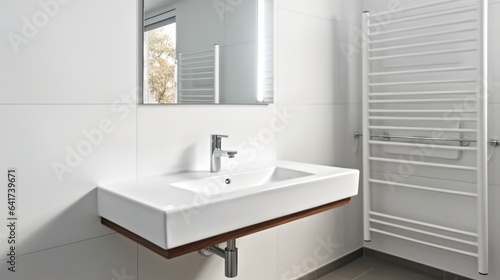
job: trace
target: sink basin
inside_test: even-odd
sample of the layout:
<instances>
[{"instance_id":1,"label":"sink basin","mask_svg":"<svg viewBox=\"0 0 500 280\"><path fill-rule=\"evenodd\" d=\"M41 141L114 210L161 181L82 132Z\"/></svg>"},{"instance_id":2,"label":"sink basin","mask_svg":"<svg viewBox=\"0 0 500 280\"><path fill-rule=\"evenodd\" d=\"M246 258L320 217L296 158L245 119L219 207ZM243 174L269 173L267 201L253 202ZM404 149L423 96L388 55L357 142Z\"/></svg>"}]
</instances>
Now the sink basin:
<instances>
[{"instance_id":1,"label":"sink basin","mask_svg":"<svg viewBox=\"0 0 500 280\"><path fill-rule=\"evenodd\" d=\"M150 177L98 187L98 211L100 216L124 228L166 250L181 246L239 229L351 197L357 195L359 171L357 170L285 161L273 161L250 166L243 166L236 172L217 174L206 172L187 172Z\"/></svg>"},{"instance_id":2,"label":"sink basin","mask_svg":"<svg viewBox=\"0 0 500 280\"><path fill-rule=\"evenodd\" d=\"M205 193L209 195L213 192L216 194L221 194L244 190L250 188L257 188L263 185L294 179L306 176L310 176L314 174L297 170L280 167L270 167L232 174L228 174L218 175L203 179L185 181L171 184L172 186L200 193Z\"/></svg>"}]
</instances>

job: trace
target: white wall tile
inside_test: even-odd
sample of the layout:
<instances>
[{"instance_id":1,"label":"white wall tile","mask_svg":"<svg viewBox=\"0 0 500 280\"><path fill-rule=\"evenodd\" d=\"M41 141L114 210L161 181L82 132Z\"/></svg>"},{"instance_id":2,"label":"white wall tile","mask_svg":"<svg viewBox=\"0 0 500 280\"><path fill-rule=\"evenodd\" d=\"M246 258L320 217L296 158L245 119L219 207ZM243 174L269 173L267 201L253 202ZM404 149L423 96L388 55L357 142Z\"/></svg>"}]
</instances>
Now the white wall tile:
<instances>
[{"instance_id":1,"label":"white wall tile","mask_svg":"<svg viewBox=\"0 0 500 280\"><path fill-rule=\"evenodd\" d=\"M168 260L143 247L139 247L139 270L140 280L155 280L159 279L172 280L193 280L224 279L224 260L217 256L203 257L196 252L176 258ZM276 254L277 238L277 233L275 228L237 239L238 255L238 275L237 279L245 279L252 280L256 279L269 280L274 280L279 279L277 276L277 258ZM220 244L221 248L224 248L225 244Z\"/></svg>"},{"instance_id":2,"label":"white wall tile","mask_svg":"<svg viewBox=\"0 0 500 280\"><path fill-rule=\"evenodd\" d=\"M120 119L121 114L114 114L110 105L46 105L42 106L20 105L0 105L0 126L4 132L2 136L0 171L7 172L7 168L17 168L18 180L18 201L19 231L20 253L31 252L82 240L109 233L109 230L100 225L97 213L96 193L94 190L98 184L116 180L122 180L135 177L136 168L135 161L136 146L135 119L135 111L131 111L126 119ZM113 130L101 129L101 123L108 124ZM2 242L0 248L3 257L7 244ZM0 235L6 235L7 227L0 227ZM7 200L2 199L0 205L7 210ZM6 188L0 188L1 197L6 197ZM127 104L114 108L128 109ZM0 218L8 213L2 211Z\"/></svg>"},{"instance_id":3,"label":"white wall tile","mask_svg":"<svg viewBox=\"0 0 500 280\"><path fill-rule=\"evenodd\" d=\"M362 49L362 32L359 26L343 23L339 23L340 45L339 55L341 56L340 63L340 68L341 70L339 74L341 88L339 92L330 93L334 95L334 99L336 103L361 104L362 100L362 77L361 73L362 69L361 65L362 61L361 57Z\"/></svg>"},{"instance_id":4,"label":"white wall tile","mask_svg":"<svg viewBox=\"0 0 500 280\"><path fill-rule=\"evenodd\" d=\"M361 247L362 245L362 220L360 219L362 208L362 203L361 199L355 199L349 205L290 223L279 227L278 230L278 258L279 262L278 279L294 279L316 269Z\"/></svg>"},{"instance_id":5,"label":"white wall tile","mask_svg":"<svg viewBox=\"0 0 500 280\"><path fill-rule=\"evenodd\" d=\"M354 132L361 130L361 105L287 105L288 110L294 114L295 118L291 123L279 136L278 149L278 154L280 159L290 160L335 166L359 168L361 160L361 145L353 136Z\"/></svg>"},{"instance_id":6,"label":"white wall tile","mask_svg":"<svg viewBox=\"0 0 500 280\"><path fill-rule=\"evenodd\" d=\"M490 158L488 164L489 184L500 185L500 175L498 171L500 168L500 147L494 147L488 146L488 154ZM489 138L494 139L500 140L500 124L499 126L500 118L500 103L496 103L488 105L489 112L488 122L489 120L488 134Z\"/></svg>"},{"instance_id":7,"label":"white wall tile","mask_svg":"<svg viewBox=\"0 0 500 280\"><path fill-rule=\"evenodd\" d=\"M68 280L111 279L111 280L132 279L137 279L137 244L126 238L116 234L112 234L106 236L51 249L20 256L18 257L17 272L15 273L8 271L8 264L3 261L0 264L0 278L3 280L26 280L30 279L45 280Z\"/></svg>"},{"instance_id":8,"label":"white wall tile","mask_svg":"<svg viewBox=\"0 0 500 280\"><path fill-rule=\"evenodd\" d=\"M500 267L494 264L500 263L500 241L495 237L500 235L500 224L498 221L498 213L500 213L500 204L496 202L500 201L500 185L490 185L489 190L489 214L490 212L489 221L489 253L490 275L488 279L497 279L500 274Z\"/></svg>"},{"instance_id":9,"label":"white wall tile","mask_svg":"<svg viewBox=\"0 0 500 280\"><path fill-rule=\"evenodd\" d=\"M4 1L0 4L0 15L3 23L0 27L0 33L6 35L0 46L0 53L2 64L1 70L2 82L0 86L0 104L12 103L47 104L67 104L71 103L82 104L110 104L116 99L133 90L136 84L137 28L137 6L135 0L117 1L41 1L29 0L21 4ZM7 37L15 33L24 43L14 48ZM42 3L56 3L44 9ZM46 11L51 11L49 16ZM29 21L32 25L24 22Z\"/></svg>"},{"instance_id":10,"label":"white wall tile","mask_svg":"<svg viewBox=\"0 0 500 280\"><path fill-rule=\"evenodd\" d=\"M278 90L278 104L323 104L356 103L361 103L361 32L359 26L324 19L285 10L278 10Z\"/></svg>"},{"instance_id":11,"label":"white wall tile","mask_svg":"<svg viewBox=\"0 0 500 280\"><path fill-rule=\"evenodd\" d=\"M209 148L210 134L222 134L229 135L228 139L223 139L222 149L238 150L239 154L233 159L223 159L223 164L235 162L243 164L248 162L272 159L276 158L277 150L277 137L273 131L275 120L281 123L280 117L284 114L275 115L275 105L251 106L233 106L229 105L213 106L140 106L138 124L138 160L139 176L145 176L155 174L162 174L182 170L209 170Z\"/></svg>"},{"instance_id":12,"label":"white wall tile","mask_svg":"<svg viewBox=\"0 0 500 280\"><path fill-rule=\"evenodd\" d=\"M324 18L337 21L353 24L360 24L361 18L361 0L355 0L346 1L340 0L314 0L305 2L298 0L278 0L278 6L279 8Z\"/></svg>"},{"instance_id":13,"label":"white wall tile","mask_svg":"<svg viewBox=\"0 0 500 280\"><path fill-rule=\"evenodd\" d=\"M278 25L277 29L278 43L277 59L278 67L277 77L278 93L277 99L279 104L330 104L335 102L335 94L340 92L341 86L340 75L341 71L340 66L341 57L340 50L340 39L339 26L337 22L285 10L278 10Z\"/></svg>"},{"instance_id":14,"label":"white wall tile","mask_svg":"<svg viewBox=\"0 0 500 280\"><path fill-rule=\"evenodd\" d=\"M500 15L500 2L495 2L494 4L489 5L489 38L488 36L489 44L489 57L490 85L489 84L490 91L489 102L500 103L500 63L497 62L500 61L500 38L496 35L500 33L500 18L496 15Z\"/></svg>"},{"instance_id":15,"label":"white wall tile","mask_svg":"<svg viewBox=\"0 0 500 280\"><path fill-rule=\"evenodd\" d=\"M292 106L288 105L289 111L293 113L296 117L279 136L278 144L279 158L283 159L335 166L361 169L361 144L353 138L353 132L361 130L361 105L300 105ZM347 206L279 227L279 246L278 250L279 268L279 279L293 279L336 259L362 246L362 226L361 221L362 200L360 194ZM323 248L325 243L335 243L327 249ZM291 243L294 249L290 250Z\"/></svg>"}]
</instances>

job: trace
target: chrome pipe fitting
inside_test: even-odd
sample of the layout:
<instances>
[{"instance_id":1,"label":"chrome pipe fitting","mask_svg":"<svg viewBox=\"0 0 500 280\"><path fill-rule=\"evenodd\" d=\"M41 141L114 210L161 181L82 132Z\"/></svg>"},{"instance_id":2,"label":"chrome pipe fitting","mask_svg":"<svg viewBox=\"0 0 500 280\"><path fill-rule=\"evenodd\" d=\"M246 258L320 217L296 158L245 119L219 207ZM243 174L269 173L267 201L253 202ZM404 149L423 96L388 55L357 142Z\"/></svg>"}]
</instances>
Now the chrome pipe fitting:
<instances>
[{"instance_id":1,"label":"chrome pipe fitting","mask_svg":"<svg viewBox=\"0 0 500 280\"><path fill-rule=\"evenodd\" d=\"M238 272L238 249L236 246L236 240L229 240L225 249L222 249L217 246L213 246L199 251L201 255L206 257L210 256L214 254L224 259L225 261L225 276L228 278L233 278L237 276Z\"/></svg>"}]
</instances>

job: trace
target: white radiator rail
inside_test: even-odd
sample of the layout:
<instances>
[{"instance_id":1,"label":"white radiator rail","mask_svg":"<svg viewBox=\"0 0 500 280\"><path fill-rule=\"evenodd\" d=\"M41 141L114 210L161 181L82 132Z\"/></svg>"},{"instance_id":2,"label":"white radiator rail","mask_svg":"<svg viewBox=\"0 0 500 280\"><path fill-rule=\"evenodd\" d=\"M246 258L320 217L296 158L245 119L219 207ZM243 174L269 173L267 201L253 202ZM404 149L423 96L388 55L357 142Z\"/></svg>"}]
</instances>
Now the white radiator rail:
<instances>
[{"instance_id":1,"label":"white radiator rail","mask_svg":"<svg viewBox=\"0 0 500 280\"><path fill-rule=\"evenodd\" d=\"M457 191L441 189L415 185L410 184L406 184L381 180L373 179L368 180L372 183L376 183L389 186L396 186L404 188L416 189L434 192L437 192L451 194L455 195L473 197L477 197L477 194L473 193Z\"/></svg>"},{"instance_id":2,"label":"white radiator rail","mask_svg":"<svg viewBox=\"0 0 500 280\"><path fill-rule=\"evenodd\" d=\"M477 269L480 274L488 274L488 183L487 179L488 145L499 146L500 141L487 138L487 60L487 25L488 5L487 0L442 0L377 14L363 13L363 25L365 33L362 52L363 98L363 143L364 239L368 242L380 234L472 257L477 258ZM416 192L438 193L442 195L459 196L469 199L476 205L477 215L475 220L468 222L476 228L473 232L431 223L424 220L436 220L431 217L421 217L422 221L376 212L377 201L372 201L372 191L382 191L383 186L404 188L409 191L397 195L407 195ZM475 174L476 191L467 191L427 186L424 179L406 182L382 180L373 177L371 164L377 164L378 168L404 165L441 170L452 170ZM411 149L430 149L442 152L475 155L464 157L444 157L440 159L424 157L414 161L410 153ZM451 224L458 224L463 217L457 215L445 222ZM399 156L389 153L387 149L397 149ZM438 178L450 172L436 172ZM391 61L400 61L399 66L390 65ZM421 64L422 58L434 63ZM464 235L466 239L460 238L456 235Z\"/></svg>"},{"instance_id":3,"label":"white radiator rail","mask_svg":"<svg viewBox=\"0 0 500 280\"><path fill-rule=\"evenodd\" d=\"M219 45L214 45L213 49L182 53L178 53L177 96L177 102L183 104L194 104L219 103Z\"/></svg>"},{"instance_id":4,"label":"white radiator rail","mask_svg":"<svg viewBox=\"0 0 500 280\"><path fill-rule=\"evenodd\" d=\"M442 35L446 35L450 34L467 32L476 31L477 31L477 28L463 28L461 29L453 29L444 31L434 32L425 33L406 36L397 37L385 39L375 40L368 40L367 44L376 44L397 41L427 37Z\"/></svg>"},{"instance_id":5,"label":"white radiator rail","mask_svg":"<svg viewBox=\"0 0 500 280\"><path fill-rule=\"evenodd\" d=\"M370 18L378 17L386 15L390 15L394 13L406 12L419 9L435 6L445 4L452 2L459 2L456 0L443 0L439 1L435 1L431 3L418 5L403 8L393 11L384 12L372 14L368 14L367 17Z\"/></svg>"}]
</instances>

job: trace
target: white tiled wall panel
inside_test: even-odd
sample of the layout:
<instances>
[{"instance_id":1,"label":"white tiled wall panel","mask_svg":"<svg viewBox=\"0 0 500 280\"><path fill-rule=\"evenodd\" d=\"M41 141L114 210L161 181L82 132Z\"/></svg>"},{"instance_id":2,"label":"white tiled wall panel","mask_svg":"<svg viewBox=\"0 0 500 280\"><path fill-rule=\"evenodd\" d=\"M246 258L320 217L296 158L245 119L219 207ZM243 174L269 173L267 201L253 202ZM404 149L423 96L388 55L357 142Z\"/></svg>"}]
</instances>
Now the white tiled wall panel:
<instances>
[{"instance_id":1,"label":"white tiled wall panel","mask_svg":"<svg viewBox=\"0 0 500 280\"><path fill-rule=\"evenodd\" d=\"M361 55L361 35L359 24L349 24L287 10L278 10L278 50L277 55L278 65L287 64L287 67L278 67L278 104L332 104L361 103L361 82L360 77Z\"/></svg>"},{"instance_id":2,"label":"white tiled wall panel","mask_svg":"<svg viewBox=\"0 0 500 280\"><path fill-rule=\"evenodd\" d=\"M500 31L500 19L498 16L500 13L500 2L497 1L493 4L489 5L489 34L488 38L489 42L489 62L490 80L489 78L490 86L489 84L490 91L489 102L500 103L500 63L497 62L500 61L500 39L497 35Z\"/></svg>"},{"instance_id":3,"label":"white tiled wall panel","mask_svg":"<svg viewBox=\"0 0 500 280\"><path fill-rule=\"evenodd\" d=\"M2 22L0 29L3 38L0 43L0 54L2 83L0 83L0 104L16 103L23 104L109 104L134 89L136 81L136 56L137 50L135 29L137 25L135 0L118 1L46 0L42 1L30 0L15 4L11 1L1 1L0 6L0 15Z\"/></svg>"},{"instance_id":4,"label":"white tiled wall panel","mask_svg":"<svg viewBox=\"0 0 500 280\"><path fill-rule=\"evenodd\" d=\"M2 158L0 166L3 173L10 168L16 168L18 177L17 194L19 225L18 239L20 243L19 253L27 253L82 240L109 233L108 229L100 225L97 215L97 207L95 187L99 184L114 180L124 180L128 178L135 178L136 167L135 160L136 133L135 128L135 112L130 113L126 119L120 119L121 115L113 113L111 105L0 105L0 126L3 130L0 151ZM3 258L7 243L1 242L1 258ZM7 209L7 199L1 199L0 204L3 209ZM7 197L6 188L0 188L1 197ZM0 234L6 234L8 228L0 226ZM7 215L7 211L1 211L0 217ZM130 108L124 104L122 108Z\"/></svg>"},{"instance_id":5,"label":"white tiled wall panel","mask_svg":"<svg viewBox=\"0 0 500 280\"><path fill-rule=\"evenodd\" d=\"M323 213L282 226L278 230L278 241L279 279L294 279L322 266L360 247L360 241L362 238L362 225L361 220L354 218L361 215L361 199L355 199L347 206ZM292 245L293 250L289 250Z\"/></svg>"},{"instance_id":6,"label":"white tiled wall panel","mask_svg":"<svg viewBox=\"0 0 500 280\"><path fill-rule=\"evenodd\" d=\"M360 57L356 37L359 33L360 13L356 1L311 1L306 4L299 1L279 1L278 17L278 105L286 108L295 117L278 136L278 157L282 159L360 169L361 157L361 146L353 137L353 133L361 129L361 96L359 84ZM361 196L359 195L348 206L285 225L278 228L278 279L294 279L305 274L362 246L361 226ZM344 6L344 14L340 13L340 6ZM350 6L352 13L345 6Z\"/></svg>"},{"instance_id":7,"label":"white tiled wall panel","mask_svg":"<svg viewBox=\"0 0 500 280\"><path fill-rule=\"evenodd\" d=\"M359 24L358 18L360 20L361 3L358 1L327 0L314 0L305 2L298 0L288 0L284 1L278 1L278 7L281 9L294 11L313 16L351 24Z\"/></svg>"},{"instance_id":8,"label":"white tiled wall panel","mask_svg":"<svg viewBox=\"0 0 500 280\"><path fill-rule=\"evenodd\" d=\"M353 136L355 132L361 129L361 105L298 105L292 106L288 105L287 108L294 116L293 120L279 136L279 153L280 158L290 160L335 166L339 166L355 168L359 166L361 158L361 144L356 141ZM303 133L307 131L307 137L302 137Z\"/></svg>"},{"instance_id":9,"label":"white tiled wall panel","mask_svg":"<svg viewBox=\"0 0 500 280\"><path fill-rule=\"evenodd\" d=\"M277 29L278 43L277 59L278 63L278 94L277 99L280 104L330 104L335 102L335 93L340 91L340 41L337 22L325 19L286 10L278 9L278 25Z\"/></svg>"},{"instance_id":10,"label":"white tiled wall panel","mask_svg":"<svg viewBox=\"0 0 500 280\"><path fill-rule=\"evenodd\" d=\"M18 257L15 273L8 271L9 265L3 261L0 264L0 275L2 280L51 280L58 279L85 280L94 279L98 280L105 279L126 280L137 279L137 245L128 239L117 234L112 234L103 237L97 238L47 250L36 252Z\"/></svg>"},{"instance_id":11,"label":"white tiled wall panel","mask_svg":"<svg viewBox=\"0 0 500 280\"><path fill-rule=\"evenodd\" d=\"M185 170L209 170L210 165L209 154L210 134L221 134L230 136L224 139L221 146L225 149L235 149L239 151L234 159L222 158L222 164L241 163L248 163L276 158L277 148L277 135L273 132L274 120L280 123L287 118L286 112L276 112L276 106L233 106L229 105L215 106L175 106L166 108L161 106L140 106L138 120L138 160L139 176L145 176Z\"/></svg>"}]
</instances>

